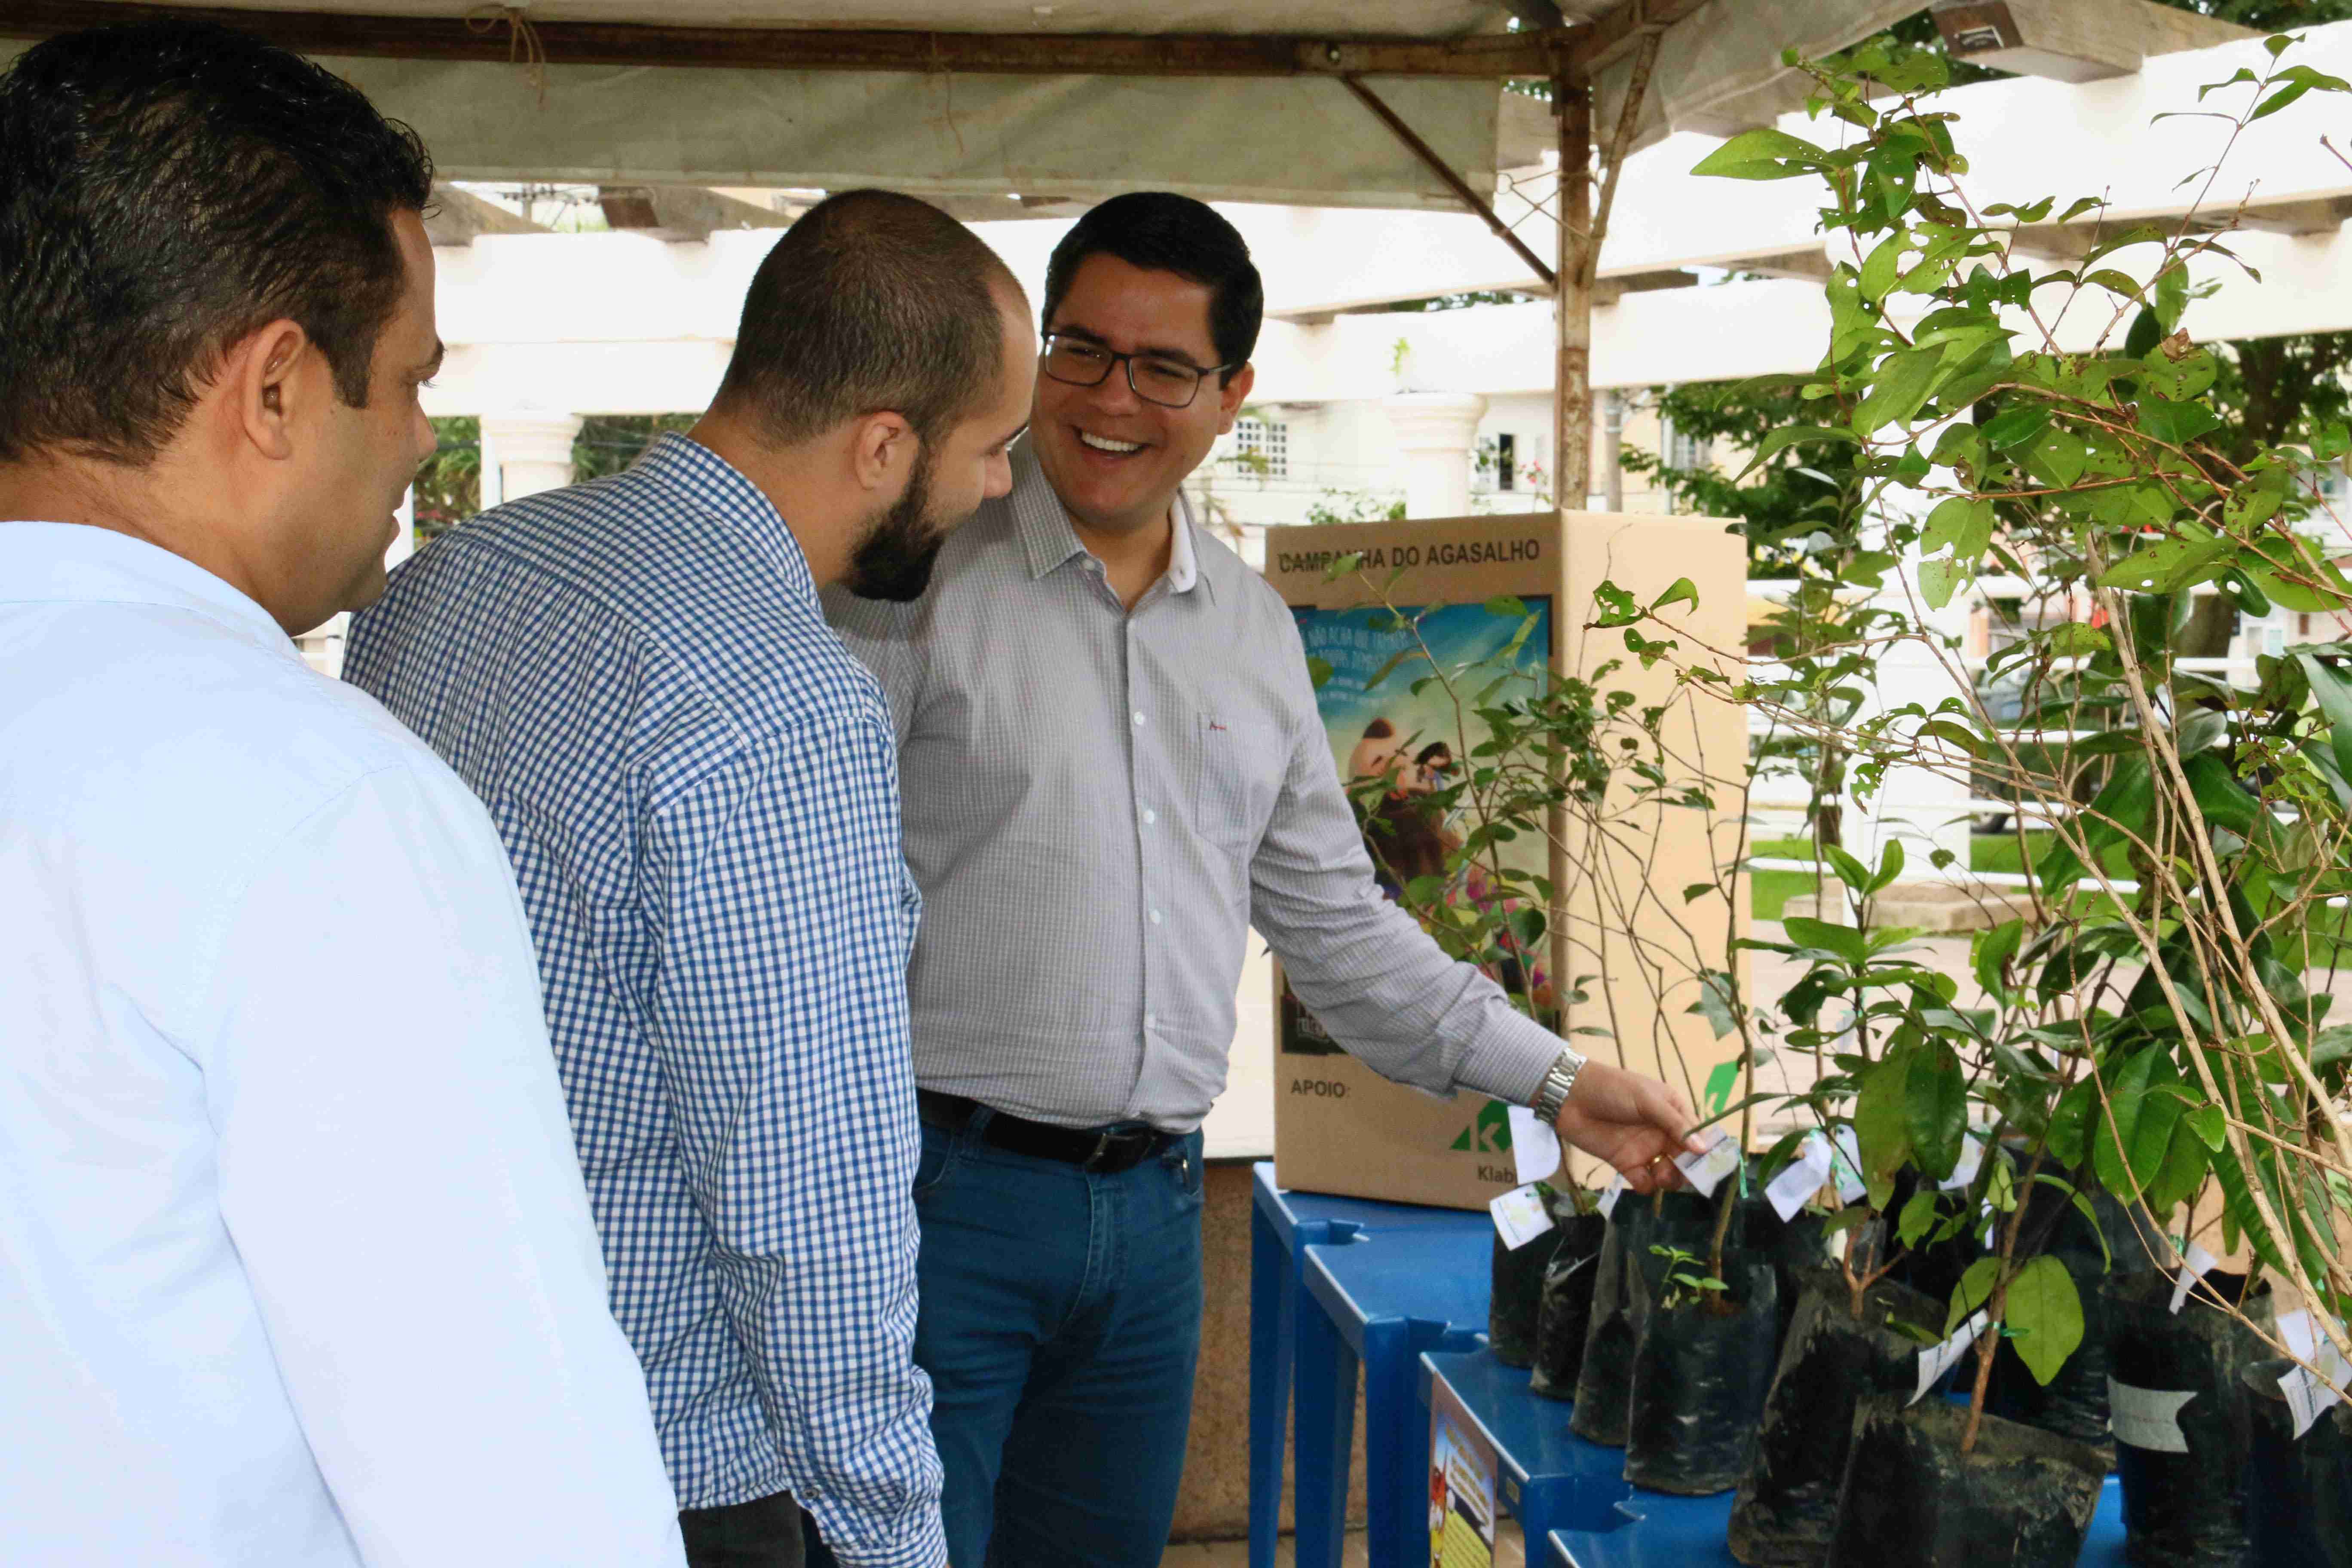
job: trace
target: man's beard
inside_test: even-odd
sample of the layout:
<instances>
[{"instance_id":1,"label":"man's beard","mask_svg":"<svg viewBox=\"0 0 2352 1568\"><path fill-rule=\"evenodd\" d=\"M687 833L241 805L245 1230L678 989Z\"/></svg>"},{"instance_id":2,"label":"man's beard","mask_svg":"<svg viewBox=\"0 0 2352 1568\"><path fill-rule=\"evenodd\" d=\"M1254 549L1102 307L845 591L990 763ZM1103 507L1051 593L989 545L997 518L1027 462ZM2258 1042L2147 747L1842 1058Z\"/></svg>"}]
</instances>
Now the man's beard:
<instances>
[{"instance_id":1,"label":"man's beard","mask_svg":"<svg viewBox=\"0 0 2352 1568\"><path fill-rule=\"evenodd\" d=\"M927 588L946 532L928 516L933 461L928 444L901 497L877 520L853 552L844 586L860 598L904 603L919 599Z\"/></svg>"}]
</instances>

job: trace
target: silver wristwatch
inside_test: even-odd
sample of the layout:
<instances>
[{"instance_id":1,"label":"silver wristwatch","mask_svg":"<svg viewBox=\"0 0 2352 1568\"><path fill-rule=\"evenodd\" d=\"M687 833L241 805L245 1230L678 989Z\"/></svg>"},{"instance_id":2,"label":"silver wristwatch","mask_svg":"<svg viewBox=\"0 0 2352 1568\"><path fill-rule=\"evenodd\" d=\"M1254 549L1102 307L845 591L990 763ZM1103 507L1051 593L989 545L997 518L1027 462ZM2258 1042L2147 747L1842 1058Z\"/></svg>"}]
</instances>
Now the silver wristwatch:
<instances>
[{"instance_id":1,"label":"silver wristwatch","mask_svg":"<svg viewBox=\"0 0 2352 1568\"><path fill-rule=\"evenodd\" d=\"M1542 1079L1532 1103L1532 1110L1548 1125L1555 1124L1587 1060L1584 1056L1565 1047Z\"/></svg>"}]
</instances>

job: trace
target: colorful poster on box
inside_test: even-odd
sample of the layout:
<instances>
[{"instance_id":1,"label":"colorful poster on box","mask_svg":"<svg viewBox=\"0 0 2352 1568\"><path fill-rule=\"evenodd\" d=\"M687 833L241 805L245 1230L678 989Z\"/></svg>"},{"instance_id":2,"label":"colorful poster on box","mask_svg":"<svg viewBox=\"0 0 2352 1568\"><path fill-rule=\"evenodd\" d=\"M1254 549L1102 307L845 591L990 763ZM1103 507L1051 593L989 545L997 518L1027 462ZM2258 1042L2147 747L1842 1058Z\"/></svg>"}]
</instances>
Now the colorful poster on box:
<instances>
[{"instance_id":1,"label":"colorful poster on box","mask_svg":"<svg viewBox=\"0 0 2352 1568\"><path fill-rule=\"evenodd\" d=\"M1449 875L1446 863L1471 825L1464 810L1442 816L1427 806L1429 794L1456 781L1491 731L1432 673L1472 669L1468 687L1493 703L1539 693L1551 642L1552 605L1549 595L1529 595L1491 609L1486 602L1427 606L1293 607L1307 657L1327 670L1318 689L1318 703L1340 776L1349 788L1379 884L1391 900L1422 878L1444 878L1444 902L1488 904L1498 896L1482 868L1475 865ZM1283 1052L1310 1056L1339 1050L1317 1022L1286 993L1280 1023ZM1538 953L1529 976L1515 972L1496 976L1516 993L1530 990L1538 1011L1551 1007L1549 955ZM1548 847L1540 837L1528 836L1505 849L1516 868L1545 875Z\"/></svg>"},{"instance_id":2,"label":"colorful poster on box","mask_svg":"<svg viewBox=\"0 0 2352 1568\"><path fill-rule=\"evenodd\" d=\"M1496 1454L1443 1380L1433 1383L1433 1397L1429 1516L1432 1568L1493 1568L1496 1553L1498 1463Z\"/></svg>"}]
</instances>

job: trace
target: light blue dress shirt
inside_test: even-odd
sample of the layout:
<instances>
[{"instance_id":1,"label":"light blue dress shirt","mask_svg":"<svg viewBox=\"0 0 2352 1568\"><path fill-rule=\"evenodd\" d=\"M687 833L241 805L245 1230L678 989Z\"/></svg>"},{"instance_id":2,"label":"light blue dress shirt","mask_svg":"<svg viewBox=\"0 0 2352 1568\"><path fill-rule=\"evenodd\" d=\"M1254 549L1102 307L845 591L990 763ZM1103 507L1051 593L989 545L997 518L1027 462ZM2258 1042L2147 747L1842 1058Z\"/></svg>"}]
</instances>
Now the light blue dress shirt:
<instances>
[{"instance_id":1,"label":"light blue dress shirt","mask_svg":"<svg viewBox=\"0 0 2352 1568\"><path fill-rule=\"evenodd\" d=\"M131 537L84 526L0 521L0 1561L14 1568L347 1568L351 1565L679 1564L683 1556L639 1369L615 1323L542 1021L536 969L511 876L488 816L457 779L368 697L311 672L263 608L197 566Z\"/></svg>"}]
</instances>

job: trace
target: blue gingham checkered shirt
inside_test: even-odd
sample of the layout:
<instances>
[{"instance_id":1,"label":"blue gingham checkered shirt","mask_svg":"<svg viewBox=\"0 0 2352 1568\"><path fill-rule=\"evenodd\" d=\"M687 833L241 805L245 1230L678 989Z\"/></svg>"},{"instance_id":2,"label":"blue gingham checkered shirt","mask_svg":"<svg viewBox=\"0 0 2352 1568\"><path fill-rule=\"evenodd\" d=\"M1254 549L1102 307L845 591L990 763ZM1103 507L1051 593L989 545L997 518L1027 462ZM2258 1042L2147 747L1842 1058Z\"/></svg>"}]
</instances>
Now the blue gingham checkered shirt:
<instances>
[{"instance_id":1,"label":"blue gingham checkered shirt","mask_svg":"<svg viewBox=\"0 0 2352 1568\"><path fill-rule=\"evenodd\" d=\"M485 801L508 847L537 942L553 1046L612 1280L614 1314L639 1355L679 1506L700 1509L792 1491L845 1563L932 1566L945 1561L927 1378L912 1363L918 1229L909 1194L919 1149L904 978L919 903L901 857L893 723L877 686L825 626L809 570L782 516L747 479L703 447L671 435L623 475L500 506L436 542L394 574L385 597L354 624L345 672L434 746Z\"/></svg>"}]
</instances>

